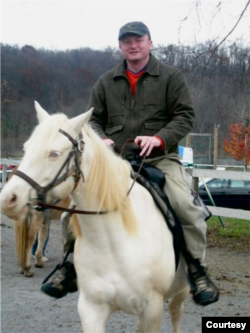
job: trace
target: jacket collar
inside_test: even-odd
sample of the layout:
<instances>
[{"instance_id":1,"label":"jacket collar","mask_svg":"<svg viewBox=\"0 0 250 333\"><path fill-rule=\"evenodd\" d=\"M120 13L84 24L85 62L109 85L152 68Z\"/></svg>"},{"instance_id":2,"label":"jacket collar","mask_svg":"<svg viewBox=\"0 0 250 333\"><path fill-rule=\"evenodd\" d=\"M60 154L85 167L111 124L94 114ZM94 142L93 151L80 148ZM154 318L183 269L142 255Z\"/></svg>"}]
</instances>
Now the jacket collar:
<instances>
[{"instance_id":1,"label":"jacket collar","mask_svg":"<svg viewBox=\"0 0 250 333\"><path fill-rule=\"evenodd\" d=\"M154 76L158 76L159 74L159 62L150 52L150 56L149 61L146 67L146 70L144 74L147 73L150 75ZM125 76L126 76L126 60L123 60L123 62L117 66L114 70L113 78L115 79L116 77Z\"/></svg>"}]
</instances>

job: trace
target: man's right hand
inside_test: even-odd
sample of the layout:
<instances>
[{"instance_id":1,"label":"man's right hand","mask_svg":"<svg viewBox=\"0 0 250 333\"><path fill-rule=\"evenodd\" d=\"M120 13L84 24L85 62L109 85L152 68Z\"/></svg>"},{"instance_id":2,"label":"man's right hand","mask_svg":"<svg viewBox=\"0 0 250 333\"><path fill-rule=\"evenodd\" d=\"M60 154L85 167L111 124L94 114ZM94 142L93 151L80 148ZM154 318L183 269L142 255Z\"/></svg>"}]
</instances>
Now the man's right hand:
<instances>
[{"instance_id":1,"label":"man's right hand","mask_svg":"<svg viewBox=\"0 0 250 333\"><path fill-rule=\"evenodd\" d=\"M147 156L149 156L154 147L160 148L159 147L161 146L161 142L159 138L152 136L137 136L134 141L134 143L138 146L140 146L142 150L140 154L140 156L143 156L144 154Z\"/></svg>"}]
</instances>

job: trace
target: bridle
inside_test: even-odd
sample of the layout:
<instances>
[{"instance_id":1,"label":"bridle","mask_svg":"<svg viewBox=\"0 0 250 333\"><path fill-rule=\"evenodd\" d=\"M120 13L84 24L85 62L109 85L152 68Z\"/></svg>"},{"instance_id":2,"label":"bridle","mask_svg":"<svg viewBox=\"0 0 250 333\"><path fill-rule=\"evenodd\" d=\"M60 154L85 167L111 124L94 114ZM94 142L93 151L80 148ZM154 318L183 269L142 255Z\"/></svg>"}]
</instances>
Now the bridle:
<instances>
[{"instance_id":1,"label":"bridle","mask_svg":"<svg viewBox=\"0 0 250 333\"><path fill-rule=\"evenodd\" d=\"M31 207L40 212L46 209L54 209L66 211L73 213L77 212L79 214L102 214L107 212L94 212L78 211L71 209L64 208L52 205L46 203L46 195L48 191L65 181L71 176L74 178L74 187L72 191L74 191L81 178L84 182L84 177L82 172L80 168L81 162L81 157L84 150L84 146L85 144L82 138L82 133L78 134L78 136L76 140L71 137L68 133L60 129L59 132L66 136L70 140L72 144L72 148L67 158L61 167L52 181L45 186L40 186L37 182L27 175L21 171L17 169L13 171L13 174L23 179L33 187L37 191L36 204ZM73 164L70 168L70 163L73 158L74 160ZM66 170L62 175L62 173L65 168Z\"/></svg>"},{"instance_id":2,"label":"bridle","mask_svg":"<svg viewBox=\"0 0 250 333\"><path fill-rule=\"evenodd\" d=\"M89 211L79 210L73 209L61 207L51 204L46 203L46 195L48 191L65 181L71 176L74 178L74 187L71 193L73 193L78 184L81 177L84 183L84 177L80 167L81 163L81 157L84 150L84 143L81 132L79 133L76 140L71 137L68 133L61 129L59 129L59 132L67 137L71 141L72 145L72 149L69 154L67 158L52 181L45 186L40 186L37 182L27 175L21 171L17 169L13 170L13 174L20 177L32 186L37 192L37 196L35 199L35 205L30 202L28 203L32 208L38 211L43 211L46 209L54 209L59 211L79 214L91 215L100 214L107 214L109 211ZM139 170L133 181L133 182L127 194L127 197L132 189L144 162L146 156L144 156ZM134 140L127 140L122 148L121 157L124 149L124 148L128 143ZM74 164L69 168L72 158L74 158ZM62 171L66 168L66 170L63 175L61 175Z\"/></svg>"}]
</instances>

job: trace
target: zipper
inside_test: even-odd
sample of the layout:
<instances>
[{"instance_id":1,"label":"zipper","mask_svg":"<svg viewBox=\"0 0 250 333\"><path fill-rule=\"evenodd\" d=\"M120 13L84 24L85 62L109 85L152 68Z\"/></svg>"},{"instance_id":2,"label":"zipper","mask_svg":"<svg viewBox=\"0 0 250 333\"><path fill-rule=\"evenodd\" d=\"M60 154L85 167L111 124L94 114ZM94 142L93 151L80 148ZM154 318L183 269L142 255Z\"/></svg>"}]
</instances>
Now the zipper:
<instances>
[{"instance_id":1,"label":"zipper","mask_svg":"<svg viewBox=\"0 0 250 333\"><path fill-rule=\"evenodd\" d=\"M145 94L146 88L146 82L144 79L143 84L143 107L147 106L146 105L146 98Z\"/></svg>"},{"instance_id":2,"label":"zipper","mask_svg":"<svg viewBox=\"0 0 250 333\"><path fill-rule=\"evenodd\" d=\"M134 108L135 98L133 97L131 104L131 105L130 109L133 110Z\"/></svg>"}]
</instances>

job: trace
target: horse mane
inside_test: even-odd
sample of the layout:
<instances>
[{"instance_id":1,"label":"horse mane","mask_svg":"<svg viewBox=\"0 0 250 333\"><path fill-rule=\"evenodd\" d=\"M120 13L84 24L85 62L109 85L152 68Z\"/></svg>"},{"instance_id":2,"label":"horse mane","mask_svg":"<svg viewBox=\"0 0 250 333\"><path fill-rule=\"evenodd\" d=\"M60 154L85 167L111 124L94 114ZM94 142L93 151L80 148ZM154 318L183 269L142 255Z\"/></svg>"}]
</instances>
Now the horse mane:
<instances>
[{"instance_id":1,"label":"horse mane","mask_svg":"<svg viewBox=\"0 0 250 333\"><path fill-rule=\"evenodd\" d=\"M136 234L136 226L135 217L131 205L129 196L127 195L131 178L131 166L128 162L115 154L112 150L107 147L103 141L94 131L91 127L85 126L84 129L92 142L94 151L94 158L93 162L86 186L86 190L87 192L94 188L97 193L98 201L100 202L99 211L103 210L111 212L117 210L121 212L124 224L129 231Z\"/></svg>"}]
</instances>

